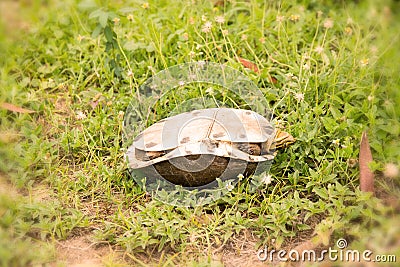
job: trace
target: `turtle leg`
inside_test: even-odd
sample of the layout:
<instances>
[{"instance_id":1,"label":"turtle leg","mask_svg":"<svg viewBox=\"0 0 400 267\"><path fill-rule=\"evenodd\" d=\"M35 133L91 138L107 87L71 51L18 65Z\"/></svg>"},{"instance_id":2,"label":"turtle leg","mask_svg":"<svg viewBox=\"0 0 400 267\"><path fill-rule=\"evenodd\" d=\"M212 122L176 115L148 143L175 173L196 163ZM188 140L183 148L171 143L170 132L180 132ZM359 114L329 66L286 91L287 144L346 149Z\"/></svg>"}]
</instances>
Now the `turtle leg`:
<instances>
[{"instance_id":1,"label":"turtle leg","mask_svg":"<svg viewBox=\"0 0 400 267\"><path fill-rule=\"evenodd\" d=\"M254 155L258 156L261 155L261 148L259 144L255 143L234 143L233 146L234 147L241 151L250 155Z\"/></svg>"}]
</instances>

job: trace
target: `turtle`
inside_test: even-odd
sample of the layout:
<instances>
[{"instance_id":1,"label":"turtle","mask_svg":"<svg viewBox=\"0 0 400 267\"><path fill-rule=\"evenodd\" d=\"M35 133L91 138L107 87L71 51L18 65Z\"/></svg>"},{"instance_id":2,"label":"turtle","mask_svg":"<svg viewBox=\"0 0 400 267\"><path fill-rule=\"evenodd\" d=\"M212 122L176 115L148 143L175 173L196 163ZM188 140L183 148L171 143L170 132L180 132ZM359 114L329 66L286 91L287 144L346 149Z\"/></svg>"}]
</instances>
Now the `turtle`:
<instances>
[{"instance_id":1,"label":"turtle","mask_svg":"<svg viewBox=\"0 0 400 267\"><path fill-rule=\"evenodd\" d=\"M173 184L189 188L204 186L219 178L223 180L235 178L240 174L247 177L254 173L259 163L267 161L272 161L276 154L277 149L286 147L296 141L289 133L274 128L268 120L259 114L251 110L228 108L208 108L183 113L160 120L143 131L135 137L132 144L127 151L128 167L134 171L144 176L165 179Z\"/></svg>"}]
</instances>

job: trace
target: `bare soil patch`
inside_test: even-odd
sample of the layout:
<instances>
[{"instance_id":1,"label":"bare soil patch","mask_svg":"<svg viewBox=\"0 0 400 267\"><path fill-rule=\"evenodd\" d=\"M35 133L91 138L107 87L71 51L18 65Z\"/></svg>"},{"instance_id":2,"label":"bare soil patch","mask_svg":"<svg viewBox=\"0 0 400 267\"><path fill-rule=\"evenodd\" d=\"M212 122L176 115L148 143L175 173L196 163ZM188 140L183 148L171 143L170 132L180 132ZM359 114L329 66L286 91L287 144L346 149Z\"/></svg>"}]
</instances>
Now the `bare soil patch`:
<instances>
[{"instance_id":1,"label":"bare soil patch","mask_svg":"<svg viewBox=\"0 0 400 267\"><path fill-rule=\"evenodd\" d=\"M102 244L97 244L90 241L90 235L85 235L83 236L76 236L69 239L63 241L57 242L56 248L57 252L57 263L62 263L68 266L76 267L80 266L84 266L86 267L91 266L95 267L102 266L108 255L114 252L110 246Z\"/></svg>"}]
</instances>

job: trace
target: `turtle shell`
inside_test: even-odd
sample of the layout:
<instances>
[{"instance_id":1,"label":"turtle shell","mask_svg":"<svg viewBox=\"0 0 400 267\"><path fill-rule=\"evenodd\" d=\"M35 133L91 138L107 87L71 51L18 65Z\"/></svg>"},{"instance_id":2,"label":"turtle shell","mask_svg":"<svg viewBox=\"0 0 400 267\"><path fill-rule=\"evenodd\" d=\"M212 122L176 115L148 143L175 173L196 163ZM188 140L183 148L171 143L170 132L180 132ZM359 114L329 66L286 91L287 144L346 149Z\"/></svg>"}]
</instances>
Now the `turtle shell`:
<instances>
[{"instance_id":1,"label":"turtle shell","mask_svg":"<svg viewBox=\"0 0 400 267\"><path fill-rule=\"evenodd\" d=\"M239 109L223 108L211 108L191 111L161 120L146 129L135 138L133 143L128 149L127 155L130 169L139 170L142 174L147 176L157 174L175 184L189 187L206 185L219 177L234 178L239 174L247 176L254 172L258 163L273 159L273 153L269 149L273 141L275 131L269 121L262 116L252 111Z\"/></svg>"}]
</instances>

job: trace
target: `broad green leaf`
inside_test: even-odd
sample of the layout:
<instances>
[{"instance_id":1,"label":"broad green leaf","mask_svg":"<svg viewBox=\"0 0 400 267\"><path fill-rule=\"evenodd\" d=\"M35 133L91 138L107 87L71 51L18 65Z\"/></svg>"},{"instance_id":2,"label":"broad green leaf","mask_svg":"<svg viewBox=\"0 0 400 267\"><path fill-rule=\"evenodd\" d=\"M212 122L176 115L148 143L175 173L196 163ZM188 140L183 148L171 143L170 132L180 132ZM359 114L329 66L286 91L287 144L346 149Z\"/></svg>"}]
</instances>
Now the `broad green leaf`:
<instances>
[{"instance_id":1,"label":"broad green leaf","mask_svg":"<svg viewBox=\"0 0 400 267\"><path fill-rule=\"evenodd\" d=\"M112 43L113 41L113 33L112 29L108 26L107 25L104 29L104 33L107 41L108 42Z\"/></svg>"},{"instance_id":2,"label":"broad green leaf","mask_svg":"<svg viewBox=\"0 0 400 267\"><path fill-rule=\"evenodd\" d=\"M88 18L91 19L99 17L102 13L103 13L105 12L101 10L103 9L98 9L94 11L89 14Z\"/></svg>"},{"instance_id":3,"label":"broad green leaf","mask_svg":"<svg viewBox=\"0 0 400 267\"><path fill-rule=\"evenodd\" d=\"M100 34L103 28L99 23L93 32L92 31L91 37L93 38L97 38Z\"/></svg>"},{"instance_id":4,"label":"broad green leaf","mask_svg":"<svg viewBox=\"0 0 400 267\"><path fill-rule=\"evenodd\" d=\"M108 18L109 16L107 12L102 11L100 15L99 16L99 21L100 25L104 28L107 26Z\"/></svg>"},{"instance_id":5,"label":"broad green leaf","mask_svg":"<svg viewBox=\"0 0 400 267\"><path fill-rule=\"evenodd\" d=\"M337 127L337 124L335 120L331 118L327 117L322 117L321 120L326 130L331 133L334 132Z\"/></svg>"}]
</instances>

